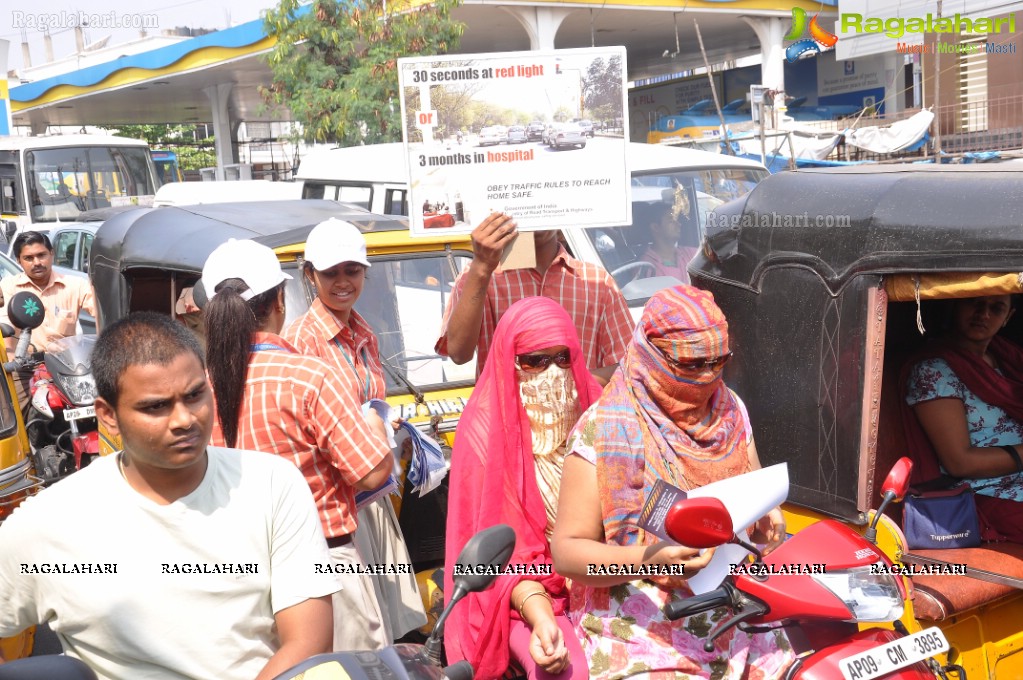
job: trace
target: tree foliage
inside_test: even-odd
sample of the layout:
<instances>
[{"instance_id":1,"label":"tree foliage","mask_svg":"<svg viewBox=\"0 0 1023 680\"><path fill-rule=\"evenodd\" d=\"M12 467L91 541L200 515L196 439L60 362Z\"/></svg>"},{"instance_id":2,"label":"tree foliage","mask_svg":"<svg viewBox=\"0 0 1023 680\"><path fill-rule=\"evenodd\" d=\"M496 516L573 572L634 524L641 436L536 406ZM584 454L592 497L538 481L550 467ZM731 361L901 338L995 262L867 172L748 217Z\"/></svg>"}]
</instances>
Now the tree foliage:
<instances>
[{"instance_id":1,"label":"tree foliage","mask_svg":"<svg viewBox=\"0 0 1023 680\"><path fill-rule=\"evenodd\" d=\"M144 140L153 148L166 148L176 153L179 167L184 171L216 166L216 155L214 147L214 138L210 135L196 143L194 133L197 126L191 125L145 124L147 125L124 125L110 129L115 135Z\"/></svg>"},{"instance_id":2,"label":"tree foliage","mask_svg":"<svg viewBox=\"0 0 1023 680\"><path fill-rule=\"evenodd\" d=\"M613 119L621 116L622 98L621 60L618 55L614 55L605 62L602 58L593 59L583 79L583 96L586 108L595 119L602 120Z\"/></svg>"},{"instance_id":3,"label":"tree foliage","mask_svg":"<svg viewBox=\"0 0 1023 680\"><path fill-rule=\"evenodd\" d=\"M308 141L335 142L345 145L396 141L401 139L400 106L398 92L397 59L401 57L444 54L456 46L465 26L451 19L450 14L459 0L435 0L427 4L422 0L315 0L308 6L300 6L299 0L281 0L277 7L268 11L265 20L266 33L278 40L267 58L274 78L272 84L259 90L267 104L287 106L303 127L303 135Z\"/></svg>"}]
</instances>

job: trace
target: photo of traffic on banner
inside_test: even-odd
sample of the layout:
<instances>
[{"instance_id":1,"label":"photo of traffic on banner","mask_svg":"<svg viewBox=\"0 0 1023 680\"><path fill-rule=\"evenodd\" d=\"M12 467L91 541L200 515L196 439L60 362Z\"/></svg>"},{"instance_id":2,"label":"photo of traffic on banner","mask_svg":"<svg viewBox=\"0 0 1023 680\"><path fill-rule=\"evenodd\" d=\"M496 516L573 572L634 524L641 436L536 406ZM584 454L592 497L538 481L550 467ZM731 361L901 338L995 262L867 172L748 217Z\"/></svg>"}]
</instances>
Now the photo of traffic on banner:
<instances>
[{"instance_id":1,"label":"photo of traffic on banner","mask_svg":"<svg viewBox=\"0 0 1023 680\"><path fill-rule=\"evenodd\" d=\"M593 227L627 223L632 219L625 139L600 134L600 121L620 119L627 115L624 101L626 65L624 49L617 46L579 49L410 58L398 60L403 126L409 183L411 234L422 236L442 233L469 233L489 212L500 211L514 216L521 231L559 227L570 221L574 226Z\"/></svg>"}]
</instances>

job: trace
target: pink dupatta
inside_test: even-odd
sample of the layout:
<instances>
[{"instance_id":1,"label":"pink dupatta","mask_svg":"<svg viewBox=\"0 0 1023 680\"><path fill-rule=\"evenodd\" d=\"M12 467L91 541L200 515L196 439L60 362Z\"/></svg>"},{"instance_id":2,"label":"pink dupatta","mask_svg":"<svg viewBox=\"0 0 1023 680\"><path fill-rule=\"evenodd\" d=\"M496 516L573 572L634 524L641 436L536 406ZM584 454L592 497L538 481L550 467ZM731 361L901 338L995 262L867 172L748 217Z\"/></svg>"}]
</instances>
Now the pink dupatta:
<instances>
[{"instance_id":1,"label":"pink dupatta","mask_svg":"<svg viewBox=\"0 0 1023 680\"><path fill-rule=\"evenodd\" d=\"M536 482L529 422L519 397L514 356L560 345L569 347L580 414L599 397L601 388L586 368L575 327L568 313L550 298L532 297L515 302L503 316L497 326L489 356L458 425L452 459L448 505L444 587L446 598L452 593L452 569L464 544L478 531L503 522L515 529L517 540L511 564L552 565L551 551L545 535L546 519L544 505ZM445 644L449 664L466 658L474 665L477 680L491 680L504 674L509 661L509 627L513 615L510 600L512 590L523 578L540 582L554 598L555 614L565 612L567 592L563 578L553 573L549 576L500 576L489 590L466 597L446 623Z\"/></svg>"}]
</instances>

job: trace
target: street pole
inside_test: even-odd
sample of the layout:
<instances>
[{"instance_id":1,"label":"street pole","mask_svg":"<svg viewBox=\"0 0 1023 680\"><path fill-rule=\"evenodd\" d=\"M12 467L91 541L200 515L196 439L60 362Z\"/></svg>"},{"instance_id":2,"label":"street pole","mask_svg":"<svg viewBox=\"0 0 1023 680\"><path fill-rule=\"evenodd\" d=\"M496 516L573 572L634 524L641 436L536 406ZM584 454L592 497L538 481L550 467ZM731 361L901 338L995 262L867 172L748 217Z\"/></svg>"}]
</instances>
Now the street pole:
<instances>
[{"instance_id":1,"label":"street pole","mask_svg":"<svg viewBox=\"0 0 1023 680\"><path fill-rule=\"evenodd\" d=\"M935 148L936 164L941 164L941 141L942 115L940 104L941 52L935 49L934 103L934 107L936 115L935 120L936 124L935 131ZM942 18L942 0L937 0L937 16L939 20Z\"/></svg>"},{"instance_id":2,"label":"street pole","mask_svg":"<svg viewBox=\"0 0 1023 680\"><path fill-rule=\"evenodd\" d=\"M719 102L715 84L705 49L698 23L694 18L694 24L702 57L704 62L711 89L713 101L718 115L724 140L726 154L730 155L734 155L729 141L727 128L721 107Z\"/></svg>"}]
</instances>

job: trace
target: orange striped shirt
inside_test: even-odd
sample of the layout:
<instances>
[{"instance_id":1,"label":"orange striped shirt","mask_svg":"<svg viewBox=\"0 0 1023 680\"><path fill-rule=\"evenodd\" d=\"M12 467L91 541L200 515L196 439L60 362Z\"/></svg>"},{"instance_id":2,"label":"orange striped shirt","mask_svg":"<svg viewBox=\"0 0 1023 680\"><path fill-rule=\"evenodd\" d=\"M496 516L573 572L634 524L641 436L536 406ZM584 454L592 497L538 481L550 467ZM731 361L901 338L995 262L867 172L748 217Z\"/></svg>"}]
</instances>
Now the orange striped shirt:
<instances>
[{"instance_id":1,"label":"orange striped shirt","mask_svg":"<svg viewBox=\"0 0 1023 680\"><path fill-rule=\"evenodd\" d=\"M526 297L545 296L561 304L571 317L578 332L587 367L593 370L622 361L635 327L627 302L612 277L602 267L573 258L561 245L558 254L542 276L535 268L497 270L491 276L484 305L480 335L477 345L477 377L481 372L487 358L497 323L511 305ZM449 318L464 289L467 266L456 280L446 306L441 336L436 345L437 352L447 356L446 330Z\"/></svg>"},{"instance_id":2,"label":"orange striped shirt","mask_svg":"<svg viewBox=\"0 0 1023 680\"><path fill-rule=\"evenodd\" d=\"M347 374L335 370L318 358L301 354L281 337L266 332L253 335L254 350L250 359L235 448L273 453L292 461L302 472L312 491L324 532L328 538L350 534L357 528L354 485L391 453L383 438L366 425L355 386ZM219 420L215 419L211 444L225 446Z\"/></svg>"},{"instance_id":3,"label":"orange striped shirt","mask_svg":"<svg viewBox=\"0 0 1023 680\"><path fill-rule=\"evenodd\" d=\"M283 337L303 354L319 357L356 380L360 400L366 401L372 398L384 399L386 395L386 382L382 366L379 359L379 349L377 337L368 324L356 311L351 311L349 324L343 327L320 299L316 297L307 312L293 322L285 331Z\"/></svg>"}]
</instances>

